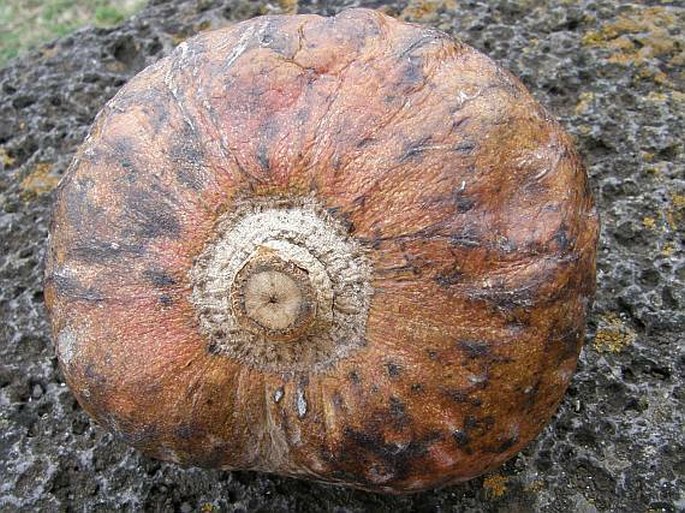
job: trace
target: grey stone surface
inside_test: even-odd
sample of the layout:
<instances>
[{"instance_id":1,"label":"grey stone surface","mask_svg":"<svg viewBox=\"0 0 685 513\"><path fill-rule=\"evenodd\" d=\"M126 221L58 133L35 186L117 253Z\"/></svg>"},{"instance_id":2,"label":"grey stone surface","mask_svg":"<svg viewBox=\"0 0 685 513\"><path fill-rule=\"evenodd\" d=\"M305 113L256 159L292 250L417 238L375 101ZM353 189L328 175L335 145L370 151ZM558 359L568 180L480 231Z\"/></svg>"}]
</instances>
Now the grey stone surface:
<instances>
[{"instance_id":1,"label":"grey stone surface","mask_svg":"<svg viewBox=\"0 0 685 513\"><path fill-rule=\"evenodd\" d=\"M184 469L142 457L90 422L65 387L53 354L42 297L41 277L52 190L98 110L129 78L193 33L264 13L291 11L331 14L354 2L326 0L273 4L261 0L156 0L142 13L115 29L86 29L32 53L0 71L0 511L281 511L349 513L366 511L513 512L664 512L685 511L684 391L685 219L685 10L674 2L623 3L608 0L554 1L535 0L355 2L407 19L440 27L480 49L522 78L537 98L557 115L577 140L591 173L604 223L599 255L598 293L578 371L557 416L532 445L497 472L462 485L408 497L390 497L254 473Z\"/></svg>"}]
</instances>

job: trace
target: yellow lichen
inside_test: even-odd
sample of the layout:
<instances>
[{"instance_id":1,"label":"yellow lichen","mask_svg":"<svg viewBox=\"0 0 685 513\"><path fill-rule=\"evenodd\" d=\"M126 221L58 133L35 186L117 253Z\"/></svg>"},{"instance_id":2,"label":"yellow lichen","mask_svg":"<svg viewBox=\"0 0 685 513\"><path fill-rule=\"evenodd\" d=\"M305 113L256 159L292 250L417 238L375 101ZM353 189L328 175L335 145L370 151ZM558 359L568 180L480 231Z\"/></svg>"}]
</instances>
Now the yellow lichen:
<instances>
[{"instance_id":1,"label":"yellow lichen","mask_svg":"<svg viewBox=\"0 0 685 513\"><path fill-rule=\"evenodd\" d=\"M685 194L672 194L671 197L671 203L674 208L678 210L685 210Z\"/></svg>"},{"instance_id":2,"label":"yellow lichen","mask_svg":"<svg viewBox=\"0 0 685 513\"><path fill-rule=\"evenodd\" d=\"M434 23L438 21L438 16L441 11L454 11L458 9L458 5L456 0L410 0L407 6L400 12L399 18L406 21L429 23Z\"/></svg>"},{"instance_id":3,"label":"yellow lichen","mask_svg":"<svg viewBox=\"0 0 685 513\"><path fill-rule=\"evenodd\" d=\"M654 178L660 181L668 170L669 163L664 161L659 161L661 162L657 162L650 166L645 168L645 171Z\"/></svg>"},{"instance_id":4,"label":"yellow lichen","mask_svg":"<svg viewBox=\"0 0 685 513\"><path fill-rule=\"evenodd\" d=\"M592 131L592 126L587 124L582 124L578 126L579 133L585 136L591 135Z\"/></svg>"},{"instance_id":5,"label":"yellow lichen","mask_svg":"<svg viewBox=\"0 0 685 513\"><path fill-rule=\"evenodd\" d=\"M579 95L579 100L575 108L575 113L578 115L584 114L588 112L595 97L594 93L590 92L584 92Z\"/></svg>"},{"instance_id":6,"label":"yellow lichen","mask_svg":"<svg viewBox=\"0 0 685 513\"><path fill-rule=\"evenodd\" d=\"M500 497L506 493L507 487L508 478L500 474L493 474L486 477L483 482L483 486L486 490L487 494L491 496L496 498Z\"/></svg>"},{"instance_id":7,"label":"yellow lichen","mask_svg":"<svg viewBox=\"0 0 685 513\"><path fill-rule=\"evenodd\" d=\"M635 342L637 335L635 331L624 323L624 322L615 312L609 312L600 317L598 328L594 340L594 346L597 351L602 352L609 352L616 353L621 351L628 346Z\"/></svg>"},{"instance_id":8,"label":"yellow lichen","mask_svg":"<svg viewBox=\"0 0 685 513\"><path fill-rule=\"evenodd\" d=\"M679 107L684 108L685 108L685 92L678 91L674 90L671 94L672 101L674 101Z\"/></svg>"},{"instance_id":9,"label":"yellow lichen","mask_svg":"<svg viewBox=\"0 0 685 513\"><path fill-rule=\"evenodd\" d=\"M651 67L643 66L639 70L636 75L639 79L650 80L656 83L661 85L669 83L667 74L662 71Z\"/></svg>"},{"instance_id":10,"label":"yellow lichen","mask_svg":"<svg viewBox=\"0 0 685 513\"><path fill-rule=\"evenodd\" d=\"M621 14L612 21L602 26L597 30L586 32L581 40L585 46L608 48L613 53L608 57L609 62L625 65L635 65L641 67L654 59L670 63L677 63L684 59L685 47L682 36L673 30L680 22L673 9L657 6L653 7L633 6L631 10ZM668 77L664 72L642 68L637 74L642 78L649 78L661 83L668 83Z\"/></svg>"},{"instance_id":11,"label":"yellow lichen","mask_svg":"<svg viewBox=\"0 0 685 513\"><path fill-rule=\"evenodd\" d=\"M532 493L537 493L543 490L545 486L545 484L543 480L542 479L538 479L533 481L524 486L525 491Z\"/></svg>"},{"instance_id":12,"label":"yellow lichen","mask_svg":"<svg viewBox=\"0 0 685 513\"><path fill-rule=\"evenodd\" d=\"M38 196L51 192L55 188L59 181L59 177L51 173L52 166L47 163L38 163L26 177L21 181L20 186L25 197Z\"/></svg>"},{"instance_id":13,"label":"yellow lichen","mask_svg":"<svg viewBox=\"0 0 685 513\"><path fill-rule=\"evenodd\" d=\"M672 242L668 242L662 247L661 254L661 255L665 257L669 257L673 255L675 252L675 246Z\"/></svg>"},{"instance_id":14,"label":"yellow lichen","mask_svg":"<svg viewBox=\"0 0 685 513\"><path fill-rule=\"evenodd\" d=\"M600 44L613 41L627 35L647 36L652 38L661 35L677 23L676 17L672 10L662 7L650 7L644 8L634 5L632 10L621 14L613 21L602 26L599 31L592 31L585 34L583 42L587 44ZM657 42L662 44L656 44L657 49L672 48L673 44L660 42L657 37ZM617 44L622 45L623 41Z\"/></svg>"},{"instance_id":15,"label":"yellow lichen","mask_svg":"<svg viewBox=\"0 0 685 513\"><path fill-rule=\"evenodd\" d=\"M181 32L182 33L176 33L171 35L172 43L175 46L177 46L184 42L188 39L189 35Z\"/></svg>"},{"instance_id":16,"label":"yellow lichen","mask_svg":"<svg viewBox=\"0 0 685 513\"><path fill-rule=\"evenodd\" d=\"M298 10L298 0L278 0L278 4L281 8L283 13L290 14L296 14Z\"/></svg>"},{"instance_id":17,"label":"yellow lichen","mask_svg":"<svg viewBox=\"0 0 685 513\"><path fill-rule=\"evenodd\" d=\"M674 231L682 229L685 222L685 195L670 193L670 205L663 213L669 228Z\"/></svg>"},{"instance_id":18,"label":"yellow lichen","mask_svg":"<svg viewBox=\"0 0 685 513\"><path fill-rule=\"evenodd\" d=\"M651 91L646 97L646 99L652 102L657 103L662 103L668 100L669 96L662 92Z\"/></svg>"},{"instance_id":19,"label":"yellow lichen","mask_svg":"<svg viewBox=\"0 0 685 513\"><path fill-rule=\"evenodd\" d=\"M652 230L656 229L656 219L653 217L649 216L645 216L642 221L643 226L647 229Z\"/></svg>"},{"instance_id":20,"label":"yellow lichen","mask_svg":"<svg viewBox=\"0 0 685 513\"><path fill-rule=\"evenodd\" d=\"M211 21L207 20L204 20L199 23L195 25L194 24L193 30L198 33L201 32L209 30L213 28Z\"/></svg>"},{"instance_id":21,"label":"yellow lichen","mask_svg":"<svg viewBox=\"0 0 685 513\"><path fill-rule=\"evenodd\" d=\"M0 162L2 162L3 167L10 167L15 163L15 159L10 156L9 155L5 149L6 148L0 148Z\"/></svg>"}]
</instances>

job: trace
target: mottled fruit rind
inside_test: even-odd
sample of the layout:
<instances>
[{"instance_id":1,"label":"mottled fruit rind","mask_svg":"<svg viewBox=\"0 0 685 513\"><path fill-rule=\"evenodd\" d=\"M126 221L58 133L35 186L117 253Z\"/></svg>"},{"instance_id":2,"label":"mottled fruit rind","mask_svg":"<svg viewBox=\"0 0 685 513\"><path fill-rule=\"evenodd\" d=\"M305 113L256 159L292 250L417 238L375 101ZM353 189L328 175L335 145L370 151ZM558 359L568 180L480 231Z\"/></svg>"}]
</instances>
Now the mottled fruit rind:
<instances>
[{"instance_id":1,"label":"mottled fruit rind","mask_svg":"<svg viewBox=\"0 0 685 513\"><path fill-rule=\"evenodd\" d=\"M57 353L66 378L83 408L114 433L151 456L190 465L260 470L394 493L421 490L472 478L504 462L534 438L557 408L574 370L594 289L598 221L586 173L567 135L517 80L480 53L434 29L402 23L371 10L353 9L331 18L305 15L262 17L195 37L130 81L103 109L57 190L44 286Z\"/></svg>"}]
</instances>

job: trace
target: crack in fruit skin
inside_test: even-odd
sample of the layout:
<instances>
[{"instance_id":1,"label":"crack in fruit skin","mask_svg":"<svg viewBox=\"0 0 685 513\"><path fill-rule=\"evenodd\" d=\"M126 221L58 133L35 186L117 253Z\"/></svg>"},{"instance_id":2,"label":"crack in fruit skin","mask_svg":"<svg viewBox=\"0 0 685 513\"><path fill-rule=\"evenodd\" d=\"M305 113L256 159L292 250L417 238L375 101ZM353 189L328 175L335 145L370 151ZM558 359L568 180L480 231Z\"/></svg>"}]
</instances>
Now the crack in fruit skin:
<instances>
[{"instance_id":1,"label":"crack in fruit skin","mask_svg":"<svg viewBox=\"0 0 685 513\"><path fill-rule=\"evenodd\" d=\"M413 492L469 479L492 469L517 453L541 431L560 402L575 367L594 290L598 220L586 172L568 137L518 81L482 54L434 29L403 23L371 10L351 9L331 18L312 16L265 16L197 36L131 80L103 109L57 190L46 265L45 295L58 357L68 384L86 411L122 439L149 455L187 465L266 471L390 493Z\"/></svg>"}]
</instances>

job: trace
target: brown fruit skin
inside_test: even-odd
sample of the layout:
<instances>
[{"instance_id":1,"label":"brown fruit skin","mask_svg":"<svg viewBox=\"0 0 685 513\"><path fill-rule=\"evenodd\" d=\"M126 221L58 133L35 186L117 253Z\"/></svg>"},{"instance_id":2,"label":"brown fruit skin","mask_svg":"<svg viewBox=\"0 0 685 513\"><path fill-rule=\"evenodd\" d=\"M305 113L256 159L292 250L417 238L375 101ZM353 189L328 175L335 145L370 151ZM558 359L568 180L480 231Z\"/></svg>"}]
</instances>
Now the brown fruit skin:
<instances>
[{"instance_id":1,"label":"brown fruit skin","mask_svg":"<svg viewBox=\"0 0 685 513\"><path fill-rule=\"evenodd\" d=\"M102 110L57 191L47 263L45 293L58 355L68 383L87 412L127 442L151 456L188 465L267 471L390 493L411 492L467 480L496 467L525 447L543 428L557 408L575 367L594 290L598 219L585 171L568 137L515 78L475 50L433 29L402 23L374 11L353 8L331 19L308 15L262 17L195 37L130 81ZM307 197L321 205L362 249L371 266L371 298L363 345L323 369L267 369L217 352L200 329L189 275L195 261L215 235L217 218L247 202Z\"/></svg>"}]
</instances>

